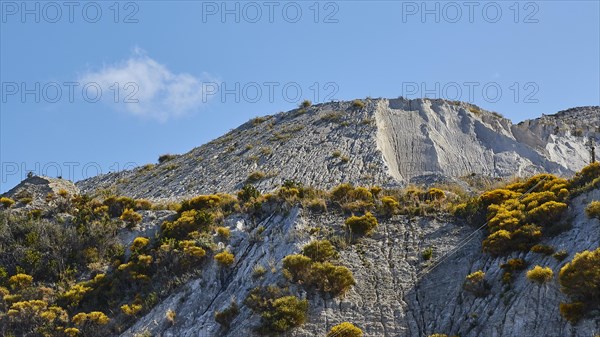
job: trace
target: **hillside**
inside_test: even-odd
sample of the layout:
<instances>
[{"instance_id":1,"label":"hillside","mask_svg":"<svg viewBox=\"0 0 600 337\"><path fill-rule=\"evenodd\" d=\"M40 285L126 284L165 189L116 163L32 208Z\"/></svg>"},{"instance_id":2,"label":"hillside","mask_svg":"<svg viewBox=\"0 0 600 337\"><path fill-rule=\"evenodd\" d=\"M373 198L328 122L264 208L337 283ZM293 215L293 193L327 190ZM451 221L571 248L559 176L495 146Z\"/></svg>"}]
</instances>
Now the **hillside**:
<instances>
[{"instance_id":1,"label":"hillside","mask_svg":"<svg viewBox=\"0 0 600 337\"><path fill-rule=\"evenodd\" d=\"M92 178L75 184L63 179L31 176L0 197L0 335L20 337L274 336L373 337L385 336L538 337L597 337L600 333L600 163L589 164L589 139L600 140L600 107L581 107L514 124L499 115L466 103L439 100L369 99L360 101L327 103L251 120L226 135L182 155L162 156L161 163Z\"/></svg>"},{"instance_id":2,"label":"hillside","mask_svg":"<svg viewBox=\"0 0 600 337\"><path fill-rule=\"evenodd\" d=\"M141 198L179 198L216 192L235 192L250 180L262 191L272 190L288 179L294 179L308 185L328 189L342 182L365 185L402 186L412 182L447 180L475 174L495 177L526 176L541 172L569 175L583 167L590 159L589 136L600 142L600 107L578 108L514 125L507 119L467 103L425 99L367 99L350 102L324 103L270 116L255 118L221 137L181 155L174 156L157 165L150 164L133 170L94 177L77 183L84 193L99 189L110 189L115 193Z\"/></svg>"}]
</instances>

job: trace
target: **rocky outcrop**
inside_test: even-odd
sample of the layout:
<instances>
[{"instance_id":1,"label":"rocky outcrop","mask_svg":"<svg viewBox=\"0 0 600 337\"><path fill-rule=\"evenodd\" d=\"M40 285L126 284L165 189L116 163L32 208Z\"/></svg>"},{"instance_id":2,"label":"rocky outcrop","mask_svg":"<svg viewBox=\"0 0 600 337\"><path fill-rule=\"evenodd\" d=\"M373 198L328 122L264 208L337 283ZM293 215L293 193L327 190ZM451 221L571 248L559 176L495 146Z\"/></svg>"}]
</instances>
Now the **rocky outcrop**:
<instances>
[{"instance_id":1,"label":"rocky outcrop","mask_svg":"<svg viewBox=\"0 0 600 337\"><path fill-rule=\"evenodd\" d=\"M396 216L380 223L373 236L350 245L341 252L341 262L350 268L356 279L356 286L342 298L334 298L292 287L310 301L309 321L302 327L289 332L287 336L324 336L331 327L344 321L351 321L365 332L365 336L425 336L438 332L466 337L487 336L520 337L527 336L593 336L600 331L600 315L594 313L574 326L561 318L558 308L560 302L568 300L560 291L557 280L540 286L527 280L524 271L516 274L512 286L506 287L501 280L503 271L499 266L512 256L526 259L529 268L538 265L551 267L556 275L562 265L580 251L597 249L600 238L600 221L587 218L583 210L590 200L600 200L600 189L575 198L568 216L572 218L572 228L542 242L569 253L567 259L561 263L552 257L536 253L514 253L510 257L494 258L480 251L484 231L475 232L476 227L457 223L450 218ZM214 312L226 308L233 300L241 304L252 288L274 284L289 285L281 275L281 258L299 251L301 247L312 239L311 233L341 230L344 218L333 213L313 214L297 207L288 212L276 212L258 224L238 215L227 218L226 223L233 231L228 247L236 256L236 263L231 269L223 270L210 261L199 278L183 286L139 320L123 336L133 336L147 331L156 336L255 336L254 328L260 319L244 306L228 331L214 321ZM491 292L485 297L476 297L463 289L465 275L480 269L485 271ZM269 271L262 277L253 277L253 267L262 265ZM427 247L434 250L432 261L424 261L421 254ZM168 322L165 315L168 310L176 312L177 318L174 324Z\"/></svg>"},{"instance_id":2,"label":"rocky outcrop","mask_svg":"<svg viewBox=\"0 0 600 337\"><path fill-rule=\"evenodd\" d=\"M428 99L400 99L368 99L359 104L351 102L332 102L251 120L224 136L160 164L143 166L130 171L107 174L76 183L85 193L99 189L115 189L118 194L155 199L174 199L216 192L233 192L239 190L254 172L254 185L263 190L271 190L290 178L319 188L329 188L343 182L365 185L397 186L423 180L422 176L438 175L442 177L453 178L474 174L496 177L525 176L539 172L549 172L567 176L590 162L589 138L600 142L600 107L578 108L514 125L497 113L489 112L467 103Z\"/></svg>"}]
</instances>

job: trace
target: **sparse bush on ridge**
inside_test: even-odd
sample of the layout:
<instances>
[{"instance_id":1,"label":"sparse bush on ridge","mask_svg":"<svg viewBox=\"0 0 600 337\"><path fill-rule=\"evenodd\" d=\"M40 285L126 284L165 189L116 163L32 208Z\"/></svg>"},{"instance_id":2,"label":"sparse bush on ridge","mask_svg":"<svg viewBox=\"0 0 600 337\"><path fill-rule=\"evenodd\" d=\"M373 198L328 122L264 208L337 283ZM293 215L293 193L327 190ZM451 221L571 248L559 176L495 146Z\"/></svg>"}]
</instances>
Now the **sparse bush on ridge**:
<instances>
[{"instance_id":1,"label":"sparse bush on ridge","mask_svg":"<svg viewBox=\"0 0 600 337\"><path fill-rule=\"evenodd\" d=\"M164 154L158 157L158 163L161 164L172 160L178 157L176 156L178 155L170 154Z\"/></svg>"}]
</instances>

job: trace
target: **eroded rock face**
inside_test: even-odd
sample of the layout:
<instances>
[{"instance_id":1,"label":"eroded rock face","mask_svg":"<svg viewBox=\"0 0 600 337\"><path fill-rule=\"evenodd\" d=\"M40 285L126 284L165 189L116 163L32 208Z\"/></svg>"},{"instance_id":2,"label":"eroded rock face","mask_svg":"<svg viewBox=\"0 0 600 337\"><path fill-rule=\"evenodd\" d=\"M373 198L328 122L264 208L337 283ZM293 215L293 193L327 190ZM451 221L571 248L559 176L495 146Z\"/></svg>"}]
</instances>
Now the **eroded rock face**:
<instances>
[{"instance_id":1,"label":"eroded rock face","mask_svg":"<svg viewBox=\"0 0 600 337\"><path fill-rule=\"evenodd\" d=\"M525 176L540 172L568 175L580 169L590 161L590 147L586 145L590 137L600 144L600 107L577 108L513 125L508 119L466 103L427 99L366 99L363 108L350 102L326 103L252 120L223 136L191 151L155 166L147 166L128 171L103 175L82 181L77 184L85 193L102 188L116 187L118 193L139 198L174 199L216 192L235 192L245 184L252 173L259 173L254 182L259 189L268 191L280 185L287 179L293 179L308 185L328 189L342 182L366 185L398 186L407 184L423 175L438 175L453 178L474 174L496 177Z\"/></svg>"},{"instance_id":2,"label":"eroded rock face","mask_svg":"<svg viewBox=\"0 0 600 337\"><path fill-rule=\"evenodd\" d=\"M481 242L485 235L484 231L473 233L476 227L461 224L450 218L396 216L380 223L373 236L364 238L341 251L340 261L353 272L357 284L342 298L332 298L291 285L291 289L310 301L309 321L286 336L324 336L331 327L344 321L350 321L363 330L366 336L427 336L436 332L466 337L487 336L519 337L528 336L593 336L600 331L600 315L596 314L574 326L565 321L559 314L559 303L569 300L561 293L556 279L542 286L526 280L525 271L516 273L511 287L506 288L501 280L503 271L499 266L509 258L521 257L527 261L529 269L536 265L551 267L556 276L561 267L579 251L596 249L600 241L600 220L587 218L583 210L590 201L600 199L600 189L575 198L568 216L572 217L572 228L552 238L541 241L569 254L562 263L550 256L534 253L514 253L509 257L495 258L481 252ZM258 336L253 330L260 318L243 305L229 330L222 329L214 320L215 311L224 309L234 300L241 304L253 287L277 284L283 287L289 285L281 274L281 259L287 255L299 252L302 246L312 239L311 228L318 227L340 231L345 218L335 214L312 214L297 207L288 212L276 212L258 224L245 217L233 216L225 221L233 234L227 248L237 256L235 266L225 270L212 261L205 266L199 278L183 286L142 318L122 336L134 336L145 331L157 336ZM486 271L485 278L491 287L489 295L478 298L463 289L465 276L479 269ZM268 271L263 277L253 277L253 267L263 265ZM169 309L175 311L178 317L172 326L164 316ZM423 260L422 251L433 247L433 259L428 261ZM257 233L260 227L265 228L261 235Z\"/></svg>"}]
</instances>

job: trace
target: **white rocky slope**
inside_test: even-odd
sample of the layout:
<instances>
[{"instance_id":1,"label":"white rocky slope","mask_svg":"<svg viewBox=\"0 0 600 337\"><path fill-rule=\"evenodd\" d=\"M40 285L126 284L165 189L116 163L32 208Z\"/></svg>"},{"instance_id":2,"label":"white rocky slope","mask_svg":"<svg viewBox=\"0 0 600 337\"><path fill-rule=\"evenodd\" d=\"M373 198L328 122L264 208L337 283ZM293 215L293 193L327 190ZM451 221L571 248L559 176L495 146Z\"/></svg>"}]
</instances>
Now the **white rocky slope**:
<instances>
[{"instance_id":1,"label":"white rocky slope","mask_svg":"<svg viewBox=\"0 0 600 337\"><path fill-rule=\"evenodd\" d=\"M494 258L480 252L484 232L477 233L470 241L463 241L476 227L455 223L450 219L396 217L381 222L373 236L349 246L341 252L341 262L352 270L357 283L344 298L333 298L299 290L310 302L309 321L302 327L289 332L287 336L324 336L331 327L344 321L352 322L363 330L366 336L427 336L433 332L464 337L550 337L571 336L592 337L600 333L600 312L591 313L591 319L584 319L574 326L560 317L558 306L568 299L560 292L557 280L541 286L526 280L524 271L517 274L511 289L505 289L501 281L503 270L499 267L507 258ZM222 271L213 260L205 266L201 277L185 285L136 322L123 336L127 337L149 332L153 336L226 336L256 336L253 330L260 318L243 305L230 330L223 329L214 320L215 311L225 309L233 300L241 304L252 288L271 284L288 285L280 273L282 257L296 252L311 239L312 228L319 227L322 233L330 229L340 230L345 218L332 213L316 215L294 207L289 211L276 212L260 223L253 223L248 218L233 216L225 221L233 232L229 247L236 257L236 263L229 271ZM569 256L561 263L552 257L534 253L514 253L510 257L523 257L531 267L535 265L548 266L556 272L579 251L597 249L600 241L600 221L587 218L583 210L590 200L600 200L600 189L575 198L570 211L573 228L541 242L568 252ZM476 297L462 288L466 275L481 268L491 287L489 296ZM429 247L435 248L433 262L442 261L435 270L427 270L420 252ZM269 272L261 278L253 278L253 268L258 265L265 266ZM173 325L165 318L168 310L176 311L177 317ZM457 252L442 260L446 253L454 250L458 246ZM262 225L264 232L257 234Z\"/></svg>"},{"instance_id":2,"label":"white rocky slope","mask_svg":"<svg viewBox=\"0 0 600 337\"><path fill-rule=\"evenodd\" d=\"M279 185L286 179L293 179L315 187L329 188L343 182L359 184L402 185L429 175L452 177L480 174L499 177L544 172L567 175L582 168L590 160L589 137L600 142L600 107L578 108L514 125L507 119L467 103L425 99L369 99L363 100L364 107L358 107L349 102L326 103L252 120L215 140L159 165L142 167L129 171L107 174L82 181L77 184L85 192L109 188L126 195L156 199L184 197L215 192L232 192L240 189L252 172L261 172L265 175L255 183L260 189L269 190Z\"/></svg>"}]
</instances>

